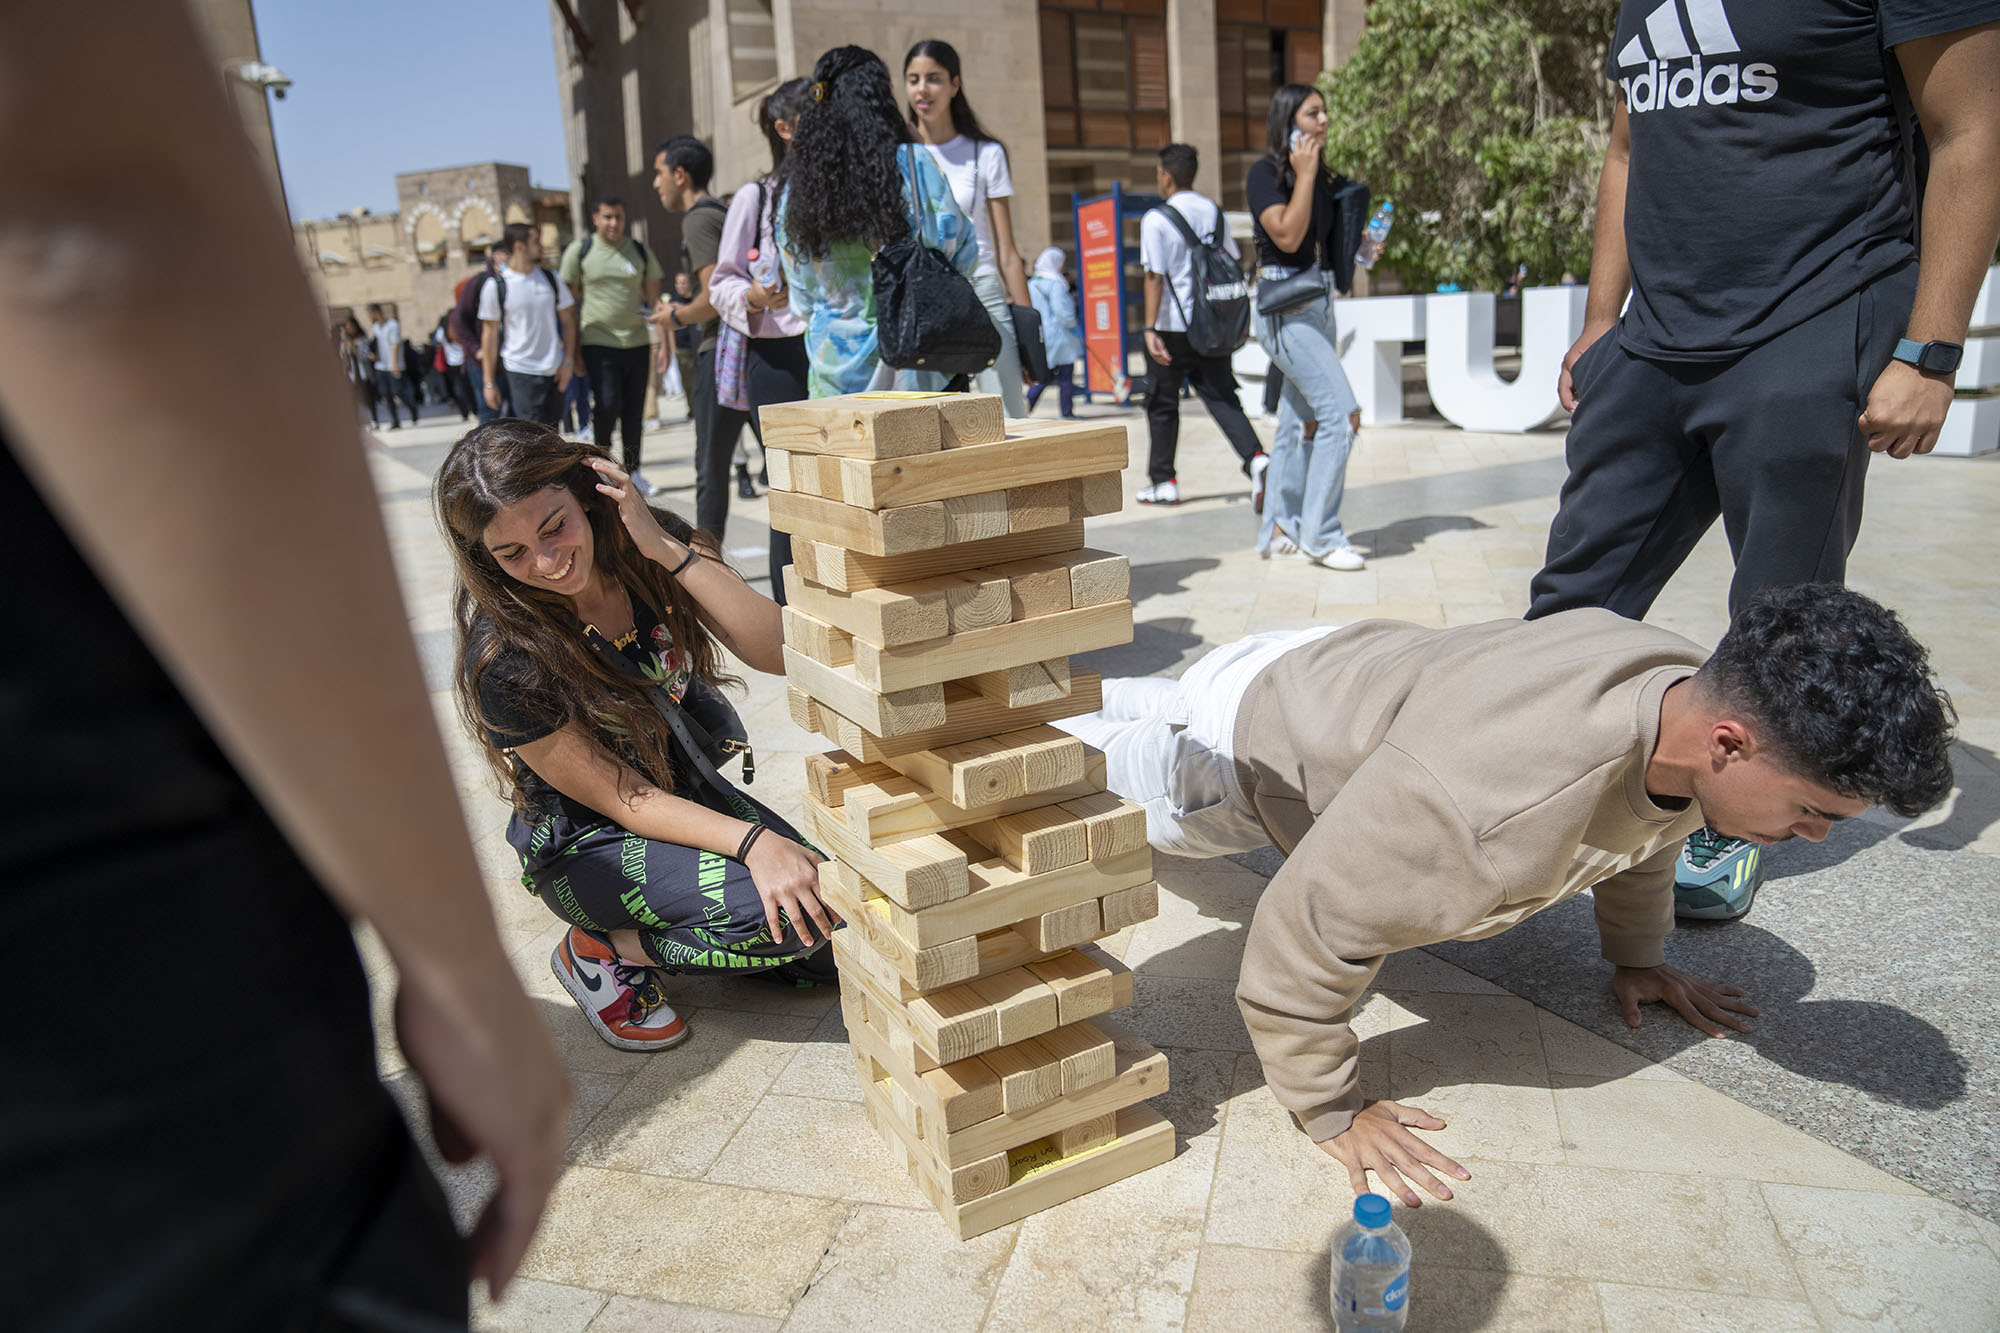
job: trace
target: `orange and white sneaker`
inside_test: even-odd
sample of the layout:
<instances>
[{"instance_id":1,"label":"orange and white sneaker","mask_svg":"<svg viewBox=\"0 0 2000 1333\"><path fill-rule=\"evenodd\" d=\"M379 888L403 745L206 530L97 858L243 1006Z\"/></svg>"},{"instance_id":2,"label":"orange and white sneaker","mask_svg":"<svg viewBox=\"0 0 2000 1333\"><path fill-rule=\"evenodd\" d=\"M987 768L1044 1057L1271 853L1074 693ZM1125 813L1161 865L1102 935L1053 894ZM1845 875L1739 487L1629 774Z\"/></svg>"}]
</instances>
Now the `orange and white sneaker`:
<instances>
[{"instance_id":1,"label":"orange and white sneaker","mask_svg":"<svg viewBox=\"0 0 2000 1333\"><path fill-rule=\"evenodd\" d=\"M558 980L577 1003L589 1023L607 1043L621 1050L644 1052L661 1050L677 1045L690 1035L685 1023L665 1000L653 968L627 963L600 937L574 926L552 952L551 966Z\"/></svg>"}]
</instances>

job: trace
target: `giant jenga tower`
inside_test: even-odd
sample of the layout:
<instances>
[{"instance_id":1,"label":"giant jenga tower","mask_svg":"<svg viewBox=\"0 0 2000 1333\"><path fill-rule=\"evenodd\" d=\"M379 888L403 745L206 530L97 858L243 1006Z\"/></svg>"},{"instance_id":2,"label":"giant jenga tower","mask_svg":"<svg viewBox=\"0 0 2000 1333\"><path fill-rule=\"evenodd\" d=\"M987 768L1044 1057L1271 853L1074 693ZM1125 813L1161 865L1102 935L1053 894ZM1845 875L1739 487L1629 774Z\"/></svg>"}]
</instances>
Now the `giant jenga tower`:
<instances>
[{"instance_id":1,"label":"giant jenga tower","mask_svg":"<svg viewBox=\"0 0 2000 1333\"><path fill-rule=\"evenodd\" d=\"M870 1121L963 1240L1171 1159L1172 1126L1143 1100L1167 1090L1165 1057L1103 1014L1133 1001L1131 972L1090 943L1158 912L1143 811L1106 791L1103 755L1047 723L1101 707L1100 678L1070 669L1068 655L1130 641L1132 624L1127 560L1084 547L1083 519L1120 509L1127 442L1124 427L1003 420L998 396L885 394L830 398L762 409L773 527L792 533L795 566L785 571L785 654L793 718L841 747L808 760L807 832L827 855L821 892L848 925L834 936L845 1018Z\"/></svg>"}]
</instances>

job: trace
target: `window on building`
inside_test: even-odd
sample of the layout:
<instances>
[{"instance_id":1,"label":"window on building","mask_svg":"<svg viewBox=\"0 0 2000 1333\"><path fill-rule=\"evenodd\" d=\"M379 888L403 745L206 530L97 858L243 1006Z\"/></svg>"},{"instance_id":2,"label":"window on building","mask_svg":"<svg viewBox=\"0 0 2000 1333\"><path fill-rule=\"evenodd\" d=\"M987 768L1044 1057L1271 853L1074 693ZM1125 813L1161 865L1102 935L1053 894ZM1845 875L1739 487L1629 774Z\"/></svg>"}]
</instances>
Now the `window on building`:
<instances>
[{"instance_id":1,"label":"window on building","mask_svg":"<svg viewBox=\"0 0 2000 1333\"><path fill-rule=\"evenodd\" d=\"M1322 70L1322 16L1319 0L1216 0L1218 93L1221 115L1220 131L1224 162L1222 198L1225 209L1246 208L1245 181L1249 165L1264 152L1268 111L1273 91L1286 82L1311 83Z\"/></svg>"},{"instance_id":2,"label":"window on building","mask_svg":"<svg viewBox=\"0 0 2000 1333\"><path fill-rule=\"evenodd\" d=\"M771 0L727 0L726 9L733 99L739 101L778 80L777 50Z\"/></svg>"},{"instance_id":3,"label":"window on building","mask_svg":"<svg viewBox=\"0 0 2000 1333\"><path fill-rule=\"evenodd\" d=\"M1170 141L1165 16L1166 0L1051 0L1050 0L1042 0L1039 14L1047 146L1052 150L1157 149Z\"/></svg>"}]
</instances>

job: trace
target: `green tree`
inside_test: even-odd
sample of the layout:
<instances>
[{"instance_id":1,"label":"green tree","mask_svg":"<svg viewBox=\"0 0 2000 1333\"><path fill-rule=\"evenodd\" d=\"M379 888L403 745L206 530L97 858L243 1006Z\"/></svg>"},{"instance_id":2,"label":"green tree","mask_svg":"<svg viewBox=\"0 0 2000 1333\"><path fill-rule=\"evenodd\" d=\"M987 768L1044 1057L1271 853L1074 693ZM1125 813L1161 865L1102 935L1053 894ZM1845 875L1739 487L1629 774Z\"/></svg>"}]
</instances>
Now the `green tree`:
<instances>
[{"instance_id":1,"label":"green tree","mask_svg":"<svg viewBox=\"0 0 2000 1333\"><path fill-rule=\"evenodd\" d=\"M1382 263L1417 290L1452 281L1469 288L1498 289L1525 263L1529 285L1554 283L1566 269L1582 277L1589 265L1597 177L1611 126L1614 92L1602 75L1618 7L1617 0L1374 0L1358 50L1342 68L1323 73L1318 81L1331 116L1326 159L1335 170L1368 183L1375 198L1396 203L1395 225Z\"/></svg>"}]
</instances>

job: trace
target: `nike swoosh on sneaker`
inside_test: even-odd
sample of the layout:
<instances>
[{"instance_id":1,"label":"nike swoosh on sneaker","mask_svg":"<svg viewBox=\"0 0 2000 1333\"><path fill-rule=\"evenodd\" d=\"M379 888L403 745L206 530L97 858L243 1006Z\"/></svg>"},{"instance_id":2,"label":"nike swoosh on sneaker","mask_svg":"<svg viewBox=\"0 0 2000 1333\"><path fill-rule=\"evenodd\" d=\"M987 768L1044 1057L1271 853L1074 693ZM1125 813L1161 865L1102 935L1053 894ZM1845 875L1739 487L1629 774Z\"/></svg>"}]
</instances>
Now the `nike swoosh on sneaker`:
<instances>
[{"instance_id":1,"label":"nike swoosh on sneaker","mask_svg":"<svg viewBox=\"0 0 2000 1333\"><path fill-rule=\"evenodd\" d=\"M594 969L585 968L565 942L565 952L572 974L590 991L594 993L602 989L602 979L594 973Z\"/></svg>"}]
</instances>

